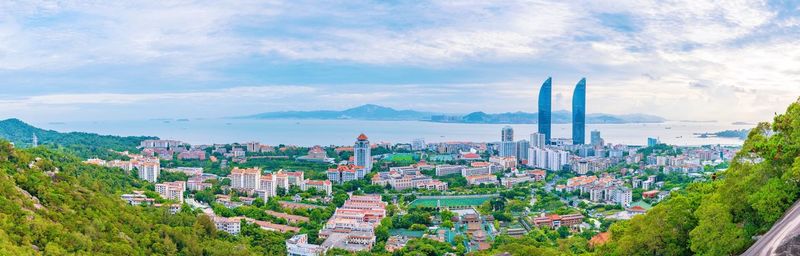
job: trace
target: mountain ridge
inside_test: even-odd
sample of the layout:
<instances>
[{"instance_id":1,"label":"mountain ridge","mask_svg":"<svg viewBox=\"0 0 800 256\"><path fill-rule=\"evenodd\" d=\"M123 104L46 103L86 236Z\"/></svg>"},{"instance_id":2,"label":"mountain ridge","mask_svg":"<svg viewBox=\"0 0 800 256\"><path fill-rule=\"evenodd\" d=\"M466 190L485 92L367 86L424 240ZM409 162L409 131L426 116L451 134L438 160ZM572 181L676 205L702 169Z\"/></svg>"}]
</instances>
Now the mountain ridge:
<instances>
[{"instance_id":1,"label":"mountain ridge","mask_svg":"<svg viewBox=\"0 0 800 256\"><path fill-rule=\"evenodd\" d=\"M252 115L237 117L243 119L348 119L382 121L424 121L450 123L472 123L495 124L535 124L538 120L538 114L519 111L515 112L493 113L488 113L477 111L465 114L450 114L410 110L397 110L393 108L372 104L363 105L339 111L333 110L298 111L288 111L266 112ZM667 120L659 116L636 113L620 115L601 113L587 114L587 123L595 124L600 123L618 124L629 123L660 123ZM552 113L553 124L571 123L571 111L559 110Z\"/></svg>"}]
</instances>

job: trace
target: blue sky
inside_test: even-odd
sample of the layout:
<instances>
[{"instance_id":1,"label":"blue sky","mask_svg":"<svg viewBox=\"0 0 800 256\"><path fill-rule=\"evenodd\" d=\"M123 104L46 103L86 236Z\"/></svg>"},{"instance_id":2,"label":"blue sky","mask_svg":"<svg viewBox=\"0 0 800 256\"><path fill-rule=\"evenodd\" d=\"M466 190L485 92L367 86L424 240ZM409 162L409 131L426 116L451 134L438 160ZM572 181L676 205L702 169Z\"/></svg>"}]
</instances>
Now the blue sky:
<instances>
[{"instance_id":1,"label":"blue sky","mask_svg":"<svg viewBox=\"0 0 800 256\"><path fill-rule=\"evenodd\" d=\"M569 109L572 88L582 76L587 78L587 105L590 113L649 113L672 119L739 121L766 121L800 96L800 11L799 1L616 1L610 4L591 1L345 1L272 1L221 3L217 1L155 1L148 3L121 1L24 1L0 3L0 100L0 117L15 117L35 121L56 121L230 116L284 110L342 109L370 102L397 108L456 113L482 110L488 112L535 111L537 87L549 76L553 76L555 109Z\"/></svg>"}]
</instances>

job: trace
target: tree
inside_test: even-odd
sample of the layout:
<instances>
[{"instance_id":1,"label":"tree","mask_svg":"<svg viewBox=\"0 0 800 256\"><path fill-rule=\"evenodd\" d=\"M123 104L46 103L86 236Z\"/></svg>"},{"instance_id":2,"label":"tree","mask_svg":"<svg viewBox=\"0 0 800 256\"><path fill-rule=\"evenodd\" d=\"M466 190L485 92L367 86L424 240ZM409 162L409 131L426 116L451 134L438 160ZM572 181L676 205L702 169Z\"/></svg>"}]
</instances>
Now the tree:
<instances>
[{"instance_id":1,"label":"tree","mask_svg":"<svg viewBox=\"0 0 800 256\"><path fill-rule=\"evenodd\" d=\"M748 242L748 238L745 235L743 230L738 228L733 222L732 216L727 207L720 203L706 203L697 210L696 214L699 218L698 226L690 232L691 240L691 250L702 255L730 255L745 248Z\"/></svg>"},{"instance_id":2,"label":"tree","mask_svg":"<svg viewBox=\"0 0 800 256\"><path fill-rule=\"evenodd\" d=\"M415 231L422 231L427 230L427 227L425 225L419 224L412 224L409 229Z\"/></svg>"}]
</instances>

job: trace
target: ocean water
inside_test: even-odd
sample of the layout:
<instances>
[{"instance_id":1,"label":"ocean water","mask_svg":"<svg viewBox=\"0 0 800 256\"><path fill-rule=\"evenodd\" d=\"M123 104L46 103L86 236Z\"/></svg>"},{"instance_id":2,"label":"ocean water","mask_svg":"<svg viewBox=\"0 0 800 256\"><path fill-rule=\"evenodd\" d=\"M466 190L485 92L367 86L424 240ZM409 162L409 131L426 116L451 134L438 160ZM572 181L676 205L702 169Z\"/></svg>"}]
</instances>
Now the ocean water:
<instances>
[{"instance_id":1,"label":"ocean water","mask_svg":"<svg viewBox=\"0 0 800 256\"><path fill-rule=\"evenodd\" d=\"M483 142L494 142L500 140L500 130L506 124L471 124L439 123L416 121L321 120L299 119L254 120L244 119L193 119L180 121L172 120L106 121L52 123L34 123L36 126L63 132L76 131L118 135L144 135L157 136L163 139L175 139L194 144L228 143L254 141L272 145L282 144L306 146L317 145L350 145L361 132L365 133L374 142L409 143L416 138L421 138L428 142L462 141ZM648 137L658 137L663 142L676 145L705 145L709 144L740 145L744 141L734 138L699 138L693 133L714 132L731 129L739 129L752 128L747 125L735 125L728 123L667 122L656 124L587 124L586 139L589 143L591 130L599 130L603 139L608 143L636 145L645 145ZM517 124L509 126L514 128L515 140L529 139L529 135L537 130L537 124ZM552 128L554 138L571 138L571 124L554 124Z\"/></svg>"}]
</instances>

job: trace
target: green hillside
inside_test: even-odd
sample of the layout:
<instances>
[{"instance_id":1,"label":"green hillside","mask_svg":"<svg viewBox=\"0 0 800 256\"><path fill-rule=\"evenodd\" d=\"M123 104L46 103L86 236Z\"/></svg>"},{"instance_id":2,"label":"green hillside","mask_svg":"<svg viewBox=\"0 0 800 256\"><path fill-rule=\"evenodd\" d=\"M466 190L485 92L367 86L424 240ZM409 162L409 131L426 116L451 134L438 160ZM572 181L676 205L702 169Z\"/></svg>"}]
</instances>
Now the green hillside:
<instances>
[{"instance_id":1,"label":"green hillside","mask_svg":"<svg viewBox=\"0 0 800 256\"><path fill-rule=\"evenodd\" d=\"M264 231L254 226L244 224L241 236L235 237L216 230L209 218L185 208L181 213L170 215L165 208L129 206L117 197L122 193L147 186L146 182L137 180L119 170L81 164L79 159L71 155L41 147L23 150L15 149L8 142L0 140L0 255L285 255L284 234Z\"/></svg>"},{"instance_id":2,"label":"green hillside","mask_svg":"<svg viewBox=\"0 0 800 256\"><path fill-rule=\"evenodd\" d=\"M100 135L91 133L77 132L62 133L55 131L41 129L30 125L18 119L7 119L0 122L0 138L13 142L18 147L27 147L31 146L32 140L34 134L38 137L39 145L48 145L54 148L62 148L67 149L80 156L85 158L99 156L110 156L107 149L111 149L120 151L129 150L135 150L141 141L149 139L158 139L157 137L147 136L131 136L127 137L108 135Z\"/></svg>"},{"instance_id":3,"label":"green hillside","mask_svg":"<svg viewBox=\"0 0 800 256\"><path fill-rule=\"evenodd\" d=\"M685 193L676 194L669 200L656 206L644 215L635 217L629 221L616 224L611 227L613 242L602 248L601 254L620 255L731 255L743 252L754 242L751 237L765 233L798 198L800 181L800 101L789 106L785 114L776 116L772 123L761 123L751 131L741 150L734 159L729 169L718 174L719 178L714 182L692 184Z\"/></svg>"}]
</instances>

